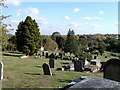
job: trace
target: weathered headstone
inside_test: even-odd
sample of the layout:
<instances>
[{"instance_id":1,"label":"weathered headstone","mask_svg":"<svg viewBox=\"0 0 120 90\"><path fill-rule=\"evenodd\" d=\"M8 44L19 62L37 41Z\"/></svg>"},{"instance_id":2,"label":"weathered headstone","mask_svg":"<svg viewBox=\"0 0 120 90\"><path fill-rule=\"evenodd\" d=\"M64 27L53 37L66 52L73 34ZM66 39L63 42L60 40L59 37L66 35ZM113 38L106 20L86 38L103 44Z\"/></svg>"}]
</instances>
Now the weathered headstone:
<instances>
[{"instance_id":1,"label":"weathered headstone","mask_svg":"<svg viewBox=\"0 0 120 90\"><path fill-rule=\"evenodd\" d=\"M104 78L114 80L120 82L120 59L116 59L115 58L111 59L106 62L103 70L104 74Z\"/></svg>"},{"instance_id":2,"label":"weathered headstone","mask_svg":"<svg viewBox=\"0 0 120 90\"><path fill-rule=\"evenodd\" d=\"M55 62L53 58L50 58L49 62L50 68L54 68L54 66Z\"/></svg>"},{"instance_id":3,"label":"weathered headstone","mask_svg":"<svg viewBox=\"0 0 120 90\"><path fill-rule=\"evenodd\" d=\"M3 66L4 66L2 62L0 60L0 80L4 79L3 78Z\"/></svg>"},{"instance_id":4,"label":"weathered headstone","mask_svg":"<svg viewBox=\"0 0 120 90\"><path fill-rule=\"evenodd\" d=\"M74 63L74 69L75 71L79 71L82 72L83 71L82 68L82 62L79 60L75 60Z\"/></svg>"},{"instance_id":5,"label":"weathered headstone","mask_svg":"<svg viewBox=\"0 0 120 90\"><path fill-rule=\"evenodd\" d=\"M44 57L48 58L48 52L46 52L46 56Z\"/></svg>"},{"instance_id":6,"label":"weathered headstone","mask_svg":"<svg viewBox=\"0 0 120 90\"><path fill-rule=\"evenodd\" d=\"M74 84L74 85L67 89L64 90L120 90L120 82L115 82L117 81L110 80L103 78L101 78L93 76L90 76L85 79L79 82Z\"/></svg>"},{"instance_id":7,"label":"weathered headstone","mask_svg":"<svg viewBox=\"0 0 120 90\"><path fill-rule=\"evenodd\" d=\"M41 66L43 67L44 75L51 75L52 76L51 70L49 64L45 63Z\"/></svg>"}]
</instances>

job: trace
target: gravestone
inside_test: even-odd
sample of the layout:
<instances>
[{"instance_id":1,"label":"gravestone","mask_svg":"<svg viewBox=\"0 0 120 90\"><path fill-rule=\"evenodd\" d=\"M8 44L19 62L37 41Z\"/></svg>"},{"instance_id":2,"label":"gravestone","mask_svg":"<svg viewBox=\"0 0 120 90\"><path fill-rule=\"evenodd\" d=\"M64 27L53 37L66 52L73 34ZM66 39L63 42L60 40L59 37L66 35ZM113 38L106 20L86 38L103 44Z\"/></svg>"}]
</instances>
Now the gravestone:
<instances>
[{"instance_id":1,"label":"gravestone","mask_svg":"<svg viewBox=\"0 0 120 90\"><path fill-rule=\"evenodd\" d=\"M79 71L82 72L83 71L82 68L82 62L79 60L75 60L74 63L74 69L75 71Z\"/></svg>"},{"instance_id":2,"label":"gravestone","mask_svg":"<svg viewBox=\"0 0 120 90\"><path fill-rule=\"evenodd\" d=\"M53 58L50 58L49 62L50 68L54 68L54 66L55 62Z\"/></svg>"},{"instance_id":3,"label":"gravestone","mask_svg":"<svg viewBox=\"0 0 120 90\"><path fill-rule=\"evenodd\" d=\"M107 58L107 56L104 57Z\"/></svg>"},{"instance_id":4,"label":"gravestone","mask_svg":"<svg viewBox=\"0 0 120 90\"><path fill-rule=\"evenodd\" d=\"M44 57L48 58L48 52L46 52L46 56Z\"/></svg>"},{"instance_id":5,"label":"gravestone","mask_svg":"<svg viewBox=\"0 0 120 90\"><path fill-rule=\"evenodd\" d=\"M109 80L104 78L100 78L95 76L91 76L87 77L86 79L84 79L81 81L77 83L76 83L72 86L64 90L120 90L120 82L112 81L114 80Z\"/></svg>"},{"instance_id":6,"label":"gravestone","mask_svg":"<svg viewBox=\"0 0 120 90\"><path fill-rule=\"evenodd\" d=\"M44 56L44 52L42 52L42 56Z\"/></svg>"},{"instance_id":7,"label":"gravestone","mask_svg":"<svg viewBox=\"0 0 120 90\"><path fill-rule=\"evenodd\" d=\"M45 63L41 66L43 67L44 75L51 75L52 76L51 70L49 65L46 63Z\"/></svg>"},{"instance_id":8,"label":"gravestone","mask_svg":"<svg viewBox=\"0 0 120 90\"><path fill-rule=\"evenodd\" d=\"M49 56L49 58L55 58L54 52L53 54L52 52Z\"/></svg>"},{"instance_id":9,"label":"gravestone","mask_svg":"<svg viewBox=\"0 0 120 90\"><path fill-rule=\"evenodd\" d=\"M2 62L0 60L0 80L4 79L3 78L3 66L4 66Z\"/></svg>"},{"instance_id":10,"label":"gravestone","mask_svg":"<svg viewBox=\"0 0 120 90\"><path fill-rule=\"evenodd\" d=\"M63 58L62 53L59 53L60 59L62 59Z\"/></svg>"},{"instance_id":11,"label":"gravestone","mask_svg":"<svg viewBox=\"0 0 120 90\"><path fill-rule=\"evenodd\" d=\"M94 59L98 59L98 57L96 56L94 56Z\"/></svg>"},{"instance_id":12,"label":"gravestone","mask_svg":"<svg viewBox=\"0 0 120 90\"><path fill-rule=\"evenodd\" d=\"M58 59L58 56L55 56L55 59Z\"/></svg>"},{"instance_id":13,"label":"gravestone","mask_svg":"<svg viewBox=\"0 0 120 90\"><path fill-rule=\"evenodd\" d=\"M120 82L120 59L116 59L115 58L111 59L106 62L103 70L104 74L104 78L114 80Z\"/></svg>"}]
</instances>

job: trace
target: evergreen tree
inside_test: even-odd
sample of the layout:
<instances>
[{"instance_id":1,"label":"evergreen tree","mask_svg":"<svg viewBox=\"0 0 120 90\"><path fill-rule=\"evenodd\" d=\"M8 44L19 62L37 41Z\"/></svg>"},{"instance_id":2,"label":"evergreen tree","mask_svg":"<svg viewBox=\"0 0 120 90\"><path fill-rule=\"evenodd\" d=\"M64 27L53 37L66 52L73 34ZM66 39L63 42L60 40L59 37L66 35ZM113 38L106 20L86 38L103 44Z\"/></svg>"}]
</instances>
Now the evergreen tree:
<instances>
[{"instance_id":1,"label":"evergreen tree","mask_svg":"<svg viewBox=\"0 0 120 90\"><path fill-rule=\"evenodd\" d=\"M66 43L65 41L64 51L66 52L70 52L71 55L72 53L76 55L78 52L78 44L76 40L74 31L72 30L71 32L70 28L67 35Z\"/></svg>"},{"instance_id":2,"label":"evergreen tree","mask_svg":"<svg viewBox=\"0 0 120 90\"><path fill-rule=\"evenodd\" d=\"M38 53L37 52L40 48L41 43L41 39L39 30L38 26L39 27L34 19L33 21L30 16L27 16L24 22L23 21L19 23L18 28L16 33L17 43L17 50L26 54L26 55L30 55L30 56L34 54L34 53Z\"/></svg>"}]
</instances>

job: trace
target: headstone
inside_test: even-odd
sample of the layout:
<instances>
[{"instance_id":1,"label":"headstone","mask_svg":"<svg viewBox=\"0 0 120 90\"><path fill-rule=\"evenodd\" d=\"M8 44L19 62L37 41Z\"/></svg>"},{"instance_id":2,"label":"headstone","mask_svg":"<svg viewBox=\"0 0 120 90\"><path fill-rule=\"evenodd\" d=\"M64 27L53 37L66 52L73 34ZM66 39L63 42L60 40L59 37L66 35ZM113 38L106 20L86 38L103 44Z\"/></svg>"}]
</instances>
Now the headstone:
<instances>
[{"instance_id":1,"label":"headstone","mask_svg":"<svg viewBox=\"0 0 120 90\"><path fill-rule=\"evenodd\" d=\"M0 80L4 79L3 78L3 66L4 66L2 62L0 60Z\"/></svg>"},{"instance_id":2,"label":"headstone","mask_svg":"<svg viewBox=\"0 0 120 90\"><path fill-rule=\"evenodd\" d=\"M55 58L54 52L53 54L52 52L49 56L49 58Z\"/></svg>"},{"instance_id":3,"label":"headstone","mask_svg":"<svg viewBox=\"0 0 120 90\"><path fill-rule=\"evenodd\" d=\"M55 70L64 71L64 68L58 68Z\"/></svg>"},{"instance_id":4,"label":"headstone","mask_svg":"<svg viewBox=\"0 0 120 90\"><path fill-rule=\"evenodd\" d=\"M78 60L75 60L74 63L74 69L75 71L79 71L82 72L83 71L82 68L82 62Z\"/></svg>"},{"instance_id":5,"label":"headstone","mask_svg":"<svg viewBox=\"0 0 120 90\"><path fill-rule=\"evenodd\" d=\"M104 78L100 78L95 76L91 76L87 77L86 79L84 79L81 81L77 83L76 83L72 86L64 90L79 90L77 89L82 90L120 90L120 82L112 81L114 80L109 80Z\"/></svg>"},{"instance_id":6,"label":"headstone","mask_svg":"<svg viewBox=\"0 0 120 90\"><path fill-rule=\"evenodd\" d=\"M50 68L54 68L54 66L55 62L53 58L50 58L49 62Z\"/></svg>"},{"instance_id":7,"label":"headstone","mask_svg":"<svg viewBox=\"0 0 120 90\"><path fill-rule=\"evenodd\" d=\"M98 59L98 57L96 56L94 56L94 59Z\"/></svg>"},{"instance_id":8,"label":"headstone","mask_svg":"<svg viewBox=\"0 0 120 90\"><path fill-rule=\"evenodd\" d=\"M48 52L46 52L46 56L44 57L48 58Z\"/></svg>"},{"instance_id":9,"label":"headstone","mask_svg":"<svg viewBox=\"0 0 120 90\"><path fill-rule=\"evenodd\" d=\"M101 62L100 72L101 70L102 72L105 66L105 63L107 62Z\"/></svg>"},{"instance_id":10,"label":"headstone","mask_svg":"<svg viewBox=\"0 0 120 90\"><path fill-rule=\"evenodd\" d=\"M45 63L41 66L43 67L44 75L51 75L52 76L51 70L49 65L46 63Z\"/></svg>"},{"instance_id":11,"label":"headstone","mask_svg":"<svg viewBox=\"0 0 120 90\"><path fill-rule=\"evenodd\" d=\"M85 61L85 66L90 65L90 61L89 63L86 59Z\"/></svg>"},{"instance_id":12,"label":"headstone","mask_svg":"<svg viewBox=\"0 0 120 90\"><path fill-rule=\"evenodd\" d=\"M107 56L104 57L107 58Z\"/></svg>"},{"instance_id":13,"label":"headstone","mask_svg":"<svg viewBox=\"0 0 120 90\"><path fill-rule=\"evenodd\" d=\"M58 59L58 56L55 56L55 59Z\"/></svg>"},{"instance_id":14,"label":"headstone","mask_svg":"<svg viewBox=\"0 0 120 90\"><path fill-rule=\"evenodd\" d=\"M93 59L95 60L91 60L90 62L92 65L96 65L100 70L101 64L99 59Z\"/></svg>"},{"instance_id":15,"label":"headstone","mask_svg":"<svg viewBox=\"0 0 120 90\"><path fill-rule=\"evenodd\" d=\"M114 80L120 82L120 59L116 59L115 58L111 59L106 62L103 70L104 74L104 78Z\"/></svg>"},{"instance_id":16,"label":"headstone","mask_svg":"<svg viewBox=\"0 0 120 90\"><path fill-rule=\"evenodd\" d=\"M60 59L62 59L63 58L62 53L59 53Z\"/></svg>"},{"instance_id":17,"label":"headstone","mask_svg":"<svg viewBox=\"0 0 120 90\"><path fill-rule=\"evenodd\" d=\"M38 57L41 57L41 54L38 54Z\"/></svg>"},{"instance_id":18,"label":"headstone","mask_svg":"<svg viewBox=\"0 0 120 90\"><path fill-rule=\"evenodd\" d=\"M44 56L44 52L42 52L42 56Z\"/></svg>"}]
</instances>

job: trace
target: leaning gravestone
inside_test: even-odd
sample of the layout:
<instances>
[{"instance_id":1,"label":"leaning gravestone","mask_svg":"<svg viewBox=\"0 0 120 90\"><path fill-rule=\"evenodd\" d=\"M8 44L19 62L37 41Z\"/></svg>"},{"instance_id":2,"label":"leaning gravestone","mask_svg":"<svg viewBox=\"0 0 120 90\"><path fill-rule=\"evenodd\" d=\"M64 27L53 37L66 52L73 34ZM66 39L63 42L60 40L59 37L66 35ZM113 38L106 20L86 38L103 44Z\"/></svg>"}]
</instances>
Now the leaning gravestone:
<instances>
[{"instance_id":1,"label":"leaning gravestone","mask_svg":"<svg viewBox=\"0 0 120 90\"><path fill-rule=\"evenodd\" d=\"M55 62L53 58L50 58L49 62L50 68L54 68L54 66Z\"/></svg>"},{"instance_id":2,"label":"leaning gravestone","mask_svg":"<svg viewBox=\"0 0 120 90\"><path fill-rule=\"evenodd\" d=\"M4 79L3 78L3 64L0 60L0 80Z\"/></svg>"},{"instance_id":3,"label":"leaning gravestone","mask_svg":"<svg viewBox=\"0 0 120 90\"><path fill-rule=\"evenodd\" d=\"M46 63L45 63L41 66L43 67L44 75L51 75L52 77L51 69L50 71L50 66Z\"/></svg>"},{"instance_id":4,"label":"leaning gravestone","mask_svg":"<svg viewBox=\"0 0 120 90\"><path fill-rule=\"evenodd\" d=\"M109 79L120 82L120 59L116 59L115 58L111 59L106 62L103 70L104 74L104 78Z\"/></svg>"},{"instance_id":5,"label":"leaning gravestone","mask_svg":"<svg viewBox=\"0 0 120 90\"><path fill-rule=\"evenodd\" d=\"M79 71L82 72L83 71L82 68L82 62L78 60L75 60L74 63L74 69L75 71Z\"/></svg>"},{"instance_id":6,"label":"leaning gravestone","mask_svg":"<svg viewBox=\"0 0 120 90\"><path fill-rule=\"evenodd\" d=\"M48 53L46 51L46 56L44 57L48 58Z\"/></svg>"}]
</instances>

